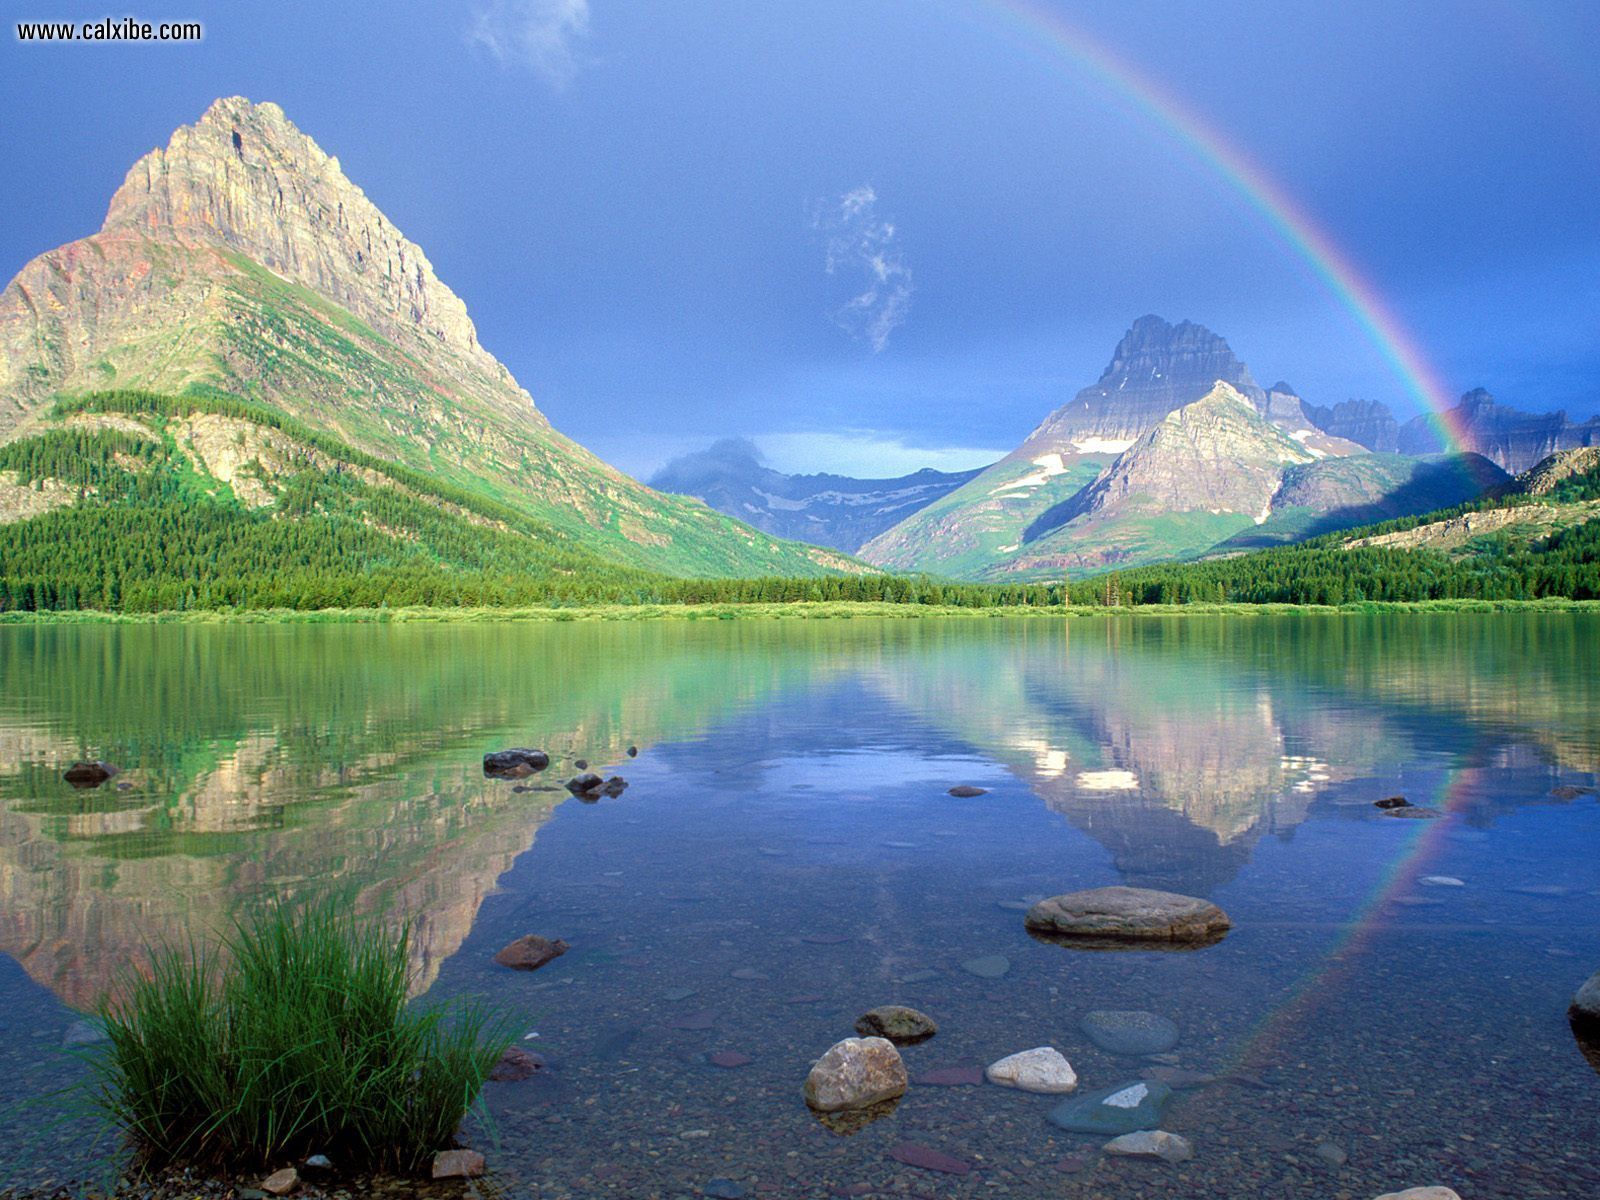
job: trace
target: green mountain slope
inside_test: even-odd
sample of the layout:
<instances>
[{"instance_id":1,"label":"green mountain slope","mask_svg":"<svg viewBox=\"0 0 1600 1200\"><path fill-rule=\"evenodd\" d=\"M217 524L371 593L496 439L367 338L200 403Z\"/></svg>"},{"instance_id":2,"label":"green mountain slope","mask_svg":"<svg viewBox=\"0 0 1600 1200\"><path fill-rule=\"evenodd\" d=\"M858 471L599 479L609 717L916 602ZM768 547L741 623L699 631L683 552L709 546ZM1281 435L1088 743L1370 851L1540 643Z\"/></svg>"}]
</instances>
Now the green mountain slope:
<instances>
[{"instance_id":1,"label":"green mountain slope","mask_svg":"<svg viewBox=\"0 0 1600 1200\"><path fill-rule=\"evenodd\" d=\"M1269 519L1217 545L1216 550L1251 549L1291 542L1408 515L1439 510L1471 501L1490 489L1504 485L1510 479L1497 465L1476 454L1445 455L1420 459L1391 454L1364 454L1320 460L1288 469L1272 501Z\"/></svg>"},{"instance_id":2,"label":"green mountain slope","mask_svg":"<svg viewBox=\"0 0 1600 1200\"><path fill-rule=\"evenodd\" d=\"M1130 603L1210 601L1337 604L1357 602L1464 599L1600 599L1600 452L1581 450L1558 453L1519 477L1496 496L1429 513L1325 535L1297 544L1214 557L1197 563L1148 566L1073 586L1074 603L1093 603L1109 592Z\"/></svg>"},{"instance_id":3,"label":"green mountain slope","mask_svg":"<svg viewBox=\"0 0 1600 1200\"><path fill-rule=\"evenodd\" d=\"M696 576L823 573L864 569L844 555L767 536L694 500L662 495L616 471L552 428L504 367L480 346L465 306L436 276L423 251L403 237L329 157L273 106L231 97L132 167L99 233L35 258L0 295L0 442L46 428L55 398L112 389L238 396L336 439L340 444L502 505L623 567Z\"/></svg>"}]
</instances>

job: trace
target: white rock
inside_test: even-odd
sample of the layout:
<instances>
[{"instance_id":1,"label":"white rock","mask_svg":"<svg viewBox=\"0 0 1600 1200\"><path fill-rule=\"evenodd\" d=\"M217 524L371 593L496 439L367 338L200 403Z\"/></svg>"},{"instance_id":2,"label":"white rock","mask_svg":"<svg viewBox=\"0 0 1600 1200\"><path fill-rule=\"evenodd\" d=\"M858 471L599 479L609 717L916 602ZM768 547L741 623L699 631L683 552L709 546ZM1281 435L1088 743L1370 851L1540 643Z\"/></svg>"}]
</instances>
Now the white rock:
<instances>
[{"instance_id":1,"label":"white rock","mask_svg":"<svg viewBox=\"0 0 1600 1200\"><path fill-rule=\"evenodd\" d=\"M1131 1109L1136 1108L1145 1100L1149 1093L1149 1088L1145 1084L1141 1083L1124 1089L1106 1098L1102 1103L1106 1106Z\"/></svg>"},{"instance_id":2,"label":"white rock","mask_svg":"<svg viewBox=\"0 0 1600 1200\"><path fill-rule=\"evenodd\" d=\"M1124 1134L1106 1143L1103 1148L1107 1154L1144 1158L1155 1158L1174 1163L1185 1161L1193 1157L1193 1146L1183 1137L1161 1130L1152 1130Z\"/></svg>"},{"instance_id":3,"label":"white rock","mask_svg":"<svg viewBox=\"0 0 1600 1200\"><path fill-rule=\"evenodd\" d=\"M1392 1193L1387 1193L1376 1198L1376 1200L1461 1200L1460 1196L1451 1188L1440 1186L1423 1186Z\"/></svg>"},{"instance_id":4,"label":"white rock","mask_svg":"<svg viewBox=\"0 0 1600 1200\"><path fill-rule=\"evenodd\" d=\"M1012 1054L990 1065L984 1073L988 1081L1000 1086L1009 1087L1032 1093L1063 1094L1076 1090L1078 1081L1075 1071L1067 1059L1055 1047L1044 1046Z\"/></svg>"},{"instance_id":5,"label":"white rock","mask_svg":"<svg viewBox=\"0 0 1600 1200\"><path fill-rule=\"evenodd\" d=\"M1419 882L1424 885L1447 887L1464 887L1465 883L1461 879L1449 876L1435 875L1421 878Z\"/></svg>"}]
</instances>

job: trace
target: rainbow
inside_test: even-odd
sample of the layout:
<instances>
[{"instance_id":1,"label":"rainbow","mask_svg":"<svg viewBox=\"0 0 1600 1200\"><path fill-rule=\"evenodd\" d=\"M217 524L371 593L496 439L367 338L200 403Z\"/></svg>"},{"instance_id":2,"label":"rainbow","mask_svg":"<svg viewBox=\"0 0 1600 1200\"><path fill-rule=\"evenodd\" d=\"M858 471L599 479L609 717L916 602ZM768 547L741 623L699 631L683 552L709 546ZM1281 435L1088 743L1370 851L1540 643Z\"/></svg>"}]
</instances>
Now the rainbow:
<instances>
[{"instance_id":1,"label":"rainbow","mask_svg":"<svg viewBox=\"0 0 1600 1200\"><path fill-rule=\"evenodd\" d=\"M1327 232L1244 150L1230 141L1163 88L1064 19L1060 13L1038 0L988 0L988 7L1028 45L1038 48L1053 60L1065 59L1072 67L1123 100L1136 113L1153 121L1228 185L1266 223L1356 322L1430 421L1449 450L1461 448L1464 434L1451 417L1452 397L1421 348L1373 286Z\"/></svg>"},{"instance_id":2,"label":"rainbow","mask_svg":"<svg viewBox=\"0 0 1600 1200\"><path fill-rule=\"evenodd\" d=\"M1393 900L1416 883L1428 862L1441 852L1451 821L1442 820L1399 822L1413 827L1393 831L1401 842L1377 884L1323 956L1321 968L1308 971L1239 1043L1216 1072L1220 1075L1259 1069L1276 1061L1286 1041L1293 1041L1297 1031L1312 1021L1315 1012L1341 984L1354 977L1363 954L1378 935L1391 927ZM1447 770L1429 806L1446 815L1458 811L1470 798L1473 775L1457 766Z\"/></svg>"}]
</instances>

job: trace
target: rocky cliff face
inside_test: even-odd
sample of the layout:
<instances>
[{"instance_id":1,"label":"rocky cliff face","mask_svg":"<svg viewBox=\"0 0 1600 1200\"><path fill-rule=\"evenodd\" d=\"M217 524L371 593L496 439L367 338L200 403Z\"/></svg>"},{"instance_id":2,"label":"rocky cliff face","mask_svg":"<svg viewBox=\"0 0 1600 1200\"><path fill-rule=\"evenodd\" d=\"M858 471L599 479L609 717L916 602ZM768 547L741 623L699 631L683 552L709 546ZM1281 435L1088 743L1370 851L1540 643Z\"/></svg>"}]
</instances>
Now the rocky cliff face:
<instances>
[{"instance_id":1,"label":"rocky cliff face","mask_svg":"<svg viewBox=\"0 0 1600 1200\"><path fill-rule=\"evenodd\" d=\"M1565 412L1531 414L1497 404L1486 390L1479 388L1463 395L1459 404L1442 417L1445 428L1458 432L1461 447L1489 458L1505 470L1513 473L1525 471L1556 451L1600 445L1600 416L1581 422L1570 421ZM1438 420L1418 416L1401 428L1398 441L1400 452L1410 454L1434 453L1445 447Z\"/></svg>"},{"instance_id":2,"label":"rocky cliff face","mask_svg":"<svg viewBox=\"0 0 1600 1200\"><path fill-rule=\"evenodd\" d=\"M745 438L717 441L709 449L673 459L649 480L658 490L700 498L712 507L778 536L854 553L862 544L974 478L979 471L946 473L928 469L891 479L860 479L831 474L789 475L764 466L757 448Z\"/></svg>"},{"instance_id":3,"label":"rocky cliff face","mask_svg":"<svg viewBox=\"0 0 1600 1200\"><path fill-rule=\"evenodd\" d=\"M439 280L422 249L404 237L339 167L276 106L234 98L220 100L131 169L98 233L35 258L0 295L0 442L39 426L56 394L127 388L170 393L201 389L225 392L276 409L360 449L516 506L623 564L689 575L788 573L854 568L838 554L783 543L691 501L660 495L621 474L551 428L504 366L481 346L464 303Z\"/></svg>"},{"instance_id":4,"label":"rocky cliff face","mask_svg":"<svg viewBox=\"0 0 1600 1200\"><path fill-rule=\"evenodd\" d=\"M438 341L492 372L504 370L480 346L465 304L439 280L422 249L403 236L343 173L339 163L289 121L280 106L233 97L216 100L196 124L178 128L166 148L153 150L133 166L111 202L102 233L127 232L230 247L282 277L303 284L395 339L418 335Z\"/></svg>"},{"instance_id":5,"label":"rocky cliff face","mask_svg":"<svg viewBox=\"0 0 1600 1200\"><path fill-rule=\"evenodd\" d=\"M1188 320L1172 325L1156 315L1140 317L1120 341L1100 379L1047 417L1014 454L1027 459L1045 453L1120 451L1171 412L1206 395L1218 380L1226 382L1256 406L1265 408L1268 398L1223 338Z\"/></svg>"},{"instance_id":6,"label":"rocky cliff face","mask_svg":"<svg viewBox=\"0 0 1600 1200\"><path fill-rule=\"evenodd\" d=\"M1399 426L1388 406L1378 401L1351 399L1332 406L1306 406L1307 416L1314 425L1327 433L1347 439L1373 452L1392 453L1397 452Z\"/></svg>"}]
</instances>

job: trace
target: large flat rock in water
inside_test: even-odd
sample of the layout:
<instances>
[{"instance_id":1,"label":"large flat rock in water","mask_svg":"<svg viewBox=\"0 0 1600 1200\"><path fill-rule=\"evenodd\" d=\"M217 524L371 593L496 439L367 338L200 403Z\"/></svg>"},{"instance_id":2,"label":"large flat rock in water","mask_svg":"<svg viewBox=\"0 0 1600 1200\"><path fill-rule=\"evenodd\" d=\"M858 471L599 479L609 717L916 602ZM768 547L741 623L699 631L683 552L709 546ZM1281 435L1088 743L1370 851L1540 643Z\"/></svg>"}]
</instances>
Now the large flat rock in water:
<instances>
[{"instance_id":1,"label":"large flat rock in water","mask_svg":"<svg viewBox=\"0 0 1600 1200\"><path fill-rule=\"evenodd\" d=\"M1054 896L1040 901L1027 911L1025 921L1027 928L1039 934L1104 943L1141 942L1205 943L1217 940L1231 927L1231 921L1218 906L1204 899L1150 889L1110 886Z\"/></svg>"}]
</instances>

